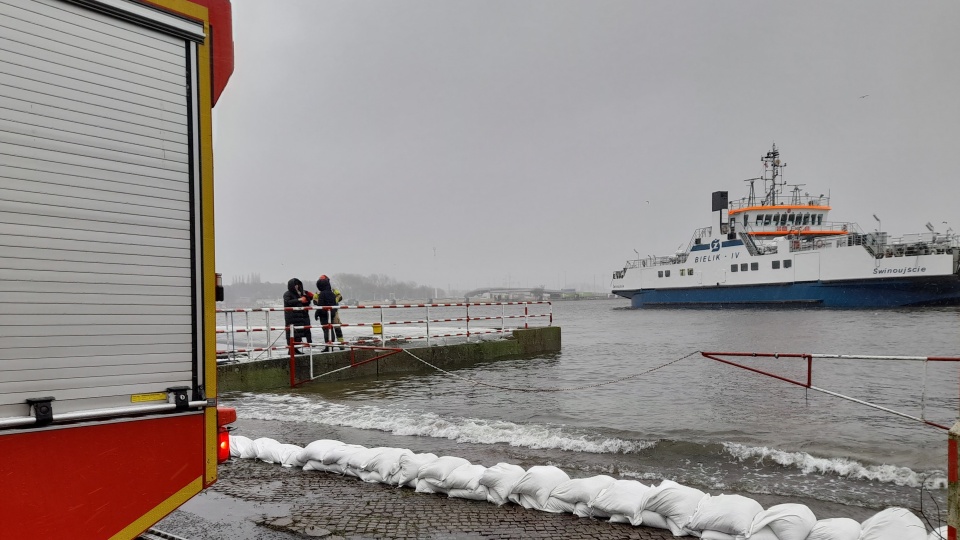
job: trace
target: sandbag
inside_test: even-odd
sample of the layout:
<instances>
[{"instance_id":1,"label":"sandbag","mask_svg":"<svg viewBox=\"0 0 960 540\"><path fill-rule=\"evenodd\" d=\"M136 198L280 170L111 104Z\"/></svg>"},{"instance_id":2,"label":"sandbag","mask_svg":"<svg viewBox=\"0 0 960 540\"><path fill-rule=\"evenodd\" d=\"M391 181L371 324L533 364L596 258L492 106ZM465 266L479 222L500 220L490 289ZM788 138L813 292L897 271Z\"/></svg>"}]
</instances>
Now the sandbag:
<instances>
[{"instance_id":1,"label":"sandbag","mask_svg":"<svg viewBox=\"0 0 960 540\"><path fill-rule=\"evenodd\" d=\"M353 444L342 444L344 445L333 446L325 453L321 459L323 463L328 464L341 463L345 465L348 458L359 451L368 450L365 446Z\"/></svg>"},{"instance_id":2,"label":"sandbag","mask_svg":"<svg viewBox=\"0 0 960 540\"><path fill-rule=\"evenodd\" d=\"M356 475L363 481L369 483L386 483L383 478L379 472L375 471L358 470Z\"/></svg>"},{"instance_id":3,"label":"sandbag","mask_svg":"<svg viewBox=\"0 0 960 540\"><path fill-rule=\"evenodd\" d=\"M416 487L418 479L417 475L422 466L439 458L433 453L422 453L420 454L404 454L399 457L399 471L393 476L398 486Z\"/></svg>"},{"instance_id":4,"label":"sandbag","mask_svg":"<svg viewBox=\"0 0 960 540\"><path fill-rule=\"evenodd\" d=\"M455 469L463 465L470 465L466 459L454 456L441 456L440 458L422 466L418 472L418 485L424 482L430 485L433 492L442 493L448 493L450 487L446 482L447 476Z\"/></svg>"},{"instance_id":5,"label":"sandbag","mask_svg":"<svg viewBox=\"0 0 960 540\"><path fill-rule=\"evenodd\" d=\"M437 492L434 487L431 483L424 479L414 479L415 488L415 492L420 493L435 493Z\"/></svg>"},{"instance_id":6,"label":"sandbag","mask_svg":"<svg viewBox=\"0 0 960 540\"><path fill-rule=\"evenodd\" d=\"M307 471L315 471L339 474L345 474L345 465L337 462L329 464L322 463L324 461L310 460L303 465L302 470ZM354 473L353 476L357 476Z\"/></svg>"},{"instance_id":7,"label":"sandbag","mask_svg":"<svg viewBox=\"0 0 960 540\"><path fill-rule=\"evenodd\" d=\"M520 479L508 495L508 499L529 509L543 510L552 490L561 483L570 479L567 473L554 466L534 466L529 469Z\"/></svg>"},{"instance_id":8,"label":"sandbag","mask_svg":"<svg viewBox=\"0 0 960 540\"><path fill-rule=\"evenodd\" d=\"M502 505L508 501L508 496L518 481L525 475L526 471L521 467L517 465L506 463L499 463L494 466L490 467L484 472L479 481L479 484L487 488L487 500L493 504Z\"/></svg>"},{"instance_id":9,"label":"sandbag","mask_svg":"<svg viewBox=\"0 0 960 540\"><path fill-rule=\"evenodd\" d=\"M445 478L445 482L449 489L474 490L480 486L480 479L487 468L484 466L467 463L452 470Z\"/></svg>"},{"instance_id":10,"label":"sandbag","mask_svg":"<svg viewBox=\"0 0 960 540\"><path fill-rule=\"evenodd\" d=\"M617 480L607 475L598 475L593 477L572 479L561 483L551 492L551 496L565 502L572 503L582 502L588 503L596 498L602 490L608 487Z\"/></svg>"},{"instance_id":11,"label":"sandbag","mask_svg":"<svg viewBox=\"0 0 960 540\"><path fill-rule=\"evenodd\" d=\"M606 519L610 517L609 515L597 509L590 507L588 503L578 502L574 504L573 514L579 517L593 518L598 519Z\"/></svg>"},{"instance_id":12,"label":"sandbag","mask_svg":"<svg viewBox=\"0 0 960 540\"><path fill-rule=\"evenodd\" d=\"M397 448L384 448L382 452L378 454L364 465L364 469L368 471L375 472L381 476L383 484L397 485L396 475L400 468L400 457L407 454L412 454L412 450Z\"/></svg>"},{"instance_id":13,"label":"sandbag","mask_svg":"<svg viewBox=\"0 0 960 540\"><path fill-rule=\"evenodd\" d=\"M264 437L253 440L257 453L257 458L268 463L280 463L281 459L280 455L281 443L272 438Z\"/></svg>"},{"instance_id":14,"label":"sandbag","mask_svg":"<svg viewBox=\"0 0 960 540\"><path fill-rule=\"evenodd\" d=\"M550 513L571 513L571 514L575 513L575 503L566 502L551 495L548 498L544 506L543 511Z\"/></svg>"},{"instance_id":15,"label":"sandbag","mask_svg":"<svg viewBox=\"0 0 960 540\"><path fill-rule=\"evenodd\" d=\"M697 489L681 485L671 480L664 480L658 485L645 492L641 507L645 510L658 513L666 519L672 533L676 536L682 536L688 534L682 529L690 521L700 502L707 494Z\"/></svg>"},{"instance_id":16,"label":"sandbag","mask_svg":"<svg viewBox=\"0 0 960 540\"><path fill-rule=\"evenodd\" d=\"M299 460L304 448L291 444L281 444L278 453L279 460L278 463L285 467L302 467L305 463Z\"/></svg>"},{"instance_id":17,"label":"sandbag","mask_svg":"<svg viewBox=\"0 0 960 540\"><path fill-rule=\"evenodd\" d=\"M375 459L384 452L388 448L382 447L375 447L371 448L366 448L350 454L344 461L348 468L359 477L363 478L362 472L368 472L372 469L367 468L367 464ZM377 476L383 478L378 472Z\"/></svg>"},{"instance_id":18,"label":"sandbag","mask_svg":"<svg viewBox=\"0 0 960 540\"><path fill-rule=\"evenodd\" d=\"M768 526L764 526L758 530L750 532L749 540L780 540L776 533ZM741 536L737 536L736 539L739 540L744 540L745 537Z\"/></svg>"},{"instance_id":19,"label":"sandbag","mask_svg":"<svg viewBox=\"0 0 960 540\"><path fill-rule=\"evenodd\" d=\"M707 530L702 532L701 537L700 535L701 540L736 540L736 537L732 535L717 531Z\"/></svg>"},{"instance_id":20,"label":"sandbag","mask_svg":"<svg viewBox=\"0 0 960 540\"><path fill-rule=\"evenodd\" d=\"M304 464L303 469L305 471L310 471L333 472L340 474L342 470L338 464L334 464L330 465L325 464L321 461L315 460L309 460Z\"/></svg>"},{"instance_id":21,"label":"sandbag","mask_svg":"<svg viewBox=\"0 0 960 540\"><path fill-rule=\"evenodd\" d=\"M316 440L308 444L303 450L299 458L305 464L309 461L322 461L326 453L332 448L346 444L338 440L324 439Z\"/></svg>"},{"instance_id":22,"label":"sandbag","mask_svg":"<svg viewBox=\"0 0 960 540\"><path fill-rule=\"evenodd\" d=\"M545 505L545 511L553 513L571 513L579 516L576 507L577 503L582 503L585 507L604 489L617 480L607 475L592 476L594 477L571 479L558 485L552 492ZM592 512L587 512L592 518Z\"/></svg>"},{"instance_id":23,"label":"sandbag","mask_svg":"<svg viewBox=\"0 0 960 540\"><path fill-rule=\"evenodd\" d=\"M358 452L367 450L367 448L361 445L349 444L336 446L328 450L321 461L328 467L328 472L332 472L340 474L347 474L352 476L356 476L356 471L350 468L347 463L348 459L354 454Z\"/></svg>"},{"instance_id":24,"label":"sandbag","mask_svg":"<svg viewBox=\"0 0 960 540\"><path fill-rule=\"evenodd\" d=\"M447 493L449 498L458 498L481 501L487 501L487 487L478 485L476 489L450 489Z\"/></svg>"},{"instance_id":25,"label":"sandbag","mask_svg":"<svg viewBox=\"0 0 960 540\"><path fill-rule=\"evenodd\" d=\"M442 456L427 463L420 467L417 475L419 479L429 478L438 480L442 480L455 469L463 465L470 465L469 461L463 458L454 456Z\"/></svg>"},{"instance_id":26,"label":"sandbag","mask_svg":"<svg viewBox=\"0 0 960 540\"><path fill-rule=\"evenodd\" d=\"M698 506L690 521L685 527L694 532L716 531L732 535L748 535L755 517L763 511L763 507L755 500L739 495L732 495L722 494L715 496L705 496Z\"/></svg>"},{"instance_id":27,"label":"sandbag","mask_svg":"<svg viewBox=\"0 0 960 540\"><path fill-rule=\"evenodd\" d=\"M751 536L765 527L769 527L779 540L806 540L817 521L816 516L806 505L791 503L774 505L756 515L750 527Z\"/></svg>"},{"instance_id":28,"label":"sandbag","mask_svg":"<svg viewBox=\"0 0 960 540\"><path fill-rule=\"evenodd\" d=\"M252 459L257 457L257 451L256 446L252 440L244 436L239 436L229 435L230 445L231 457L236 457L242 459Z\"/></svg>"},{"instance_id":29,"label":"sandbag","mask_svg":"<svg viewBox=\"0 0 960 540\"><path fill-rule=\"evenodd\" d=\"M634 480L617 480L600 492L595 499L589 502L589 506L596 508L610 516L610 520L614 522L628 522L632 525L636 526L641 524L641 514L644 495L651 487Z\"/></svg>"},{"instance_id":30,"label":"sandbag","mask_svg":"<svg viewBox=\"0 0 960 540\"><path fill-rule=\"evenodd\" d=\"M666 518L655 512L646 510L642 510L640 514L641 522L643 526L664 529L670 529L667 518Z\"/></svg>"},{"instance_id":31,"label":"sandbag","mask_svg":"<svg viewBox=\"0 0 960 540\"><path fill-rule=\"evenodd\" d=\"M920 519L906 508L892 507L882 511L862 522L860 540L927 540L926 528Z\"/></svg>"},{"instance_id":32,"label":"sandbag","mask_svg":"<svg viewBox=\"0 0 960 540\"><path fill-rule=\"evenodd\" d=\"M479 483L481 477L487 468L481 465L475 465L470 463L458 467L448 474L444 481L448 488L447 493L449 497L485 501L487 498L487 488Z\"/></svg>"},{"instance_id":33,"label":"sandbag","mask_svg":"<svg viewBox=\"0 0 960 540\"><path fill-rule=\"evenodd\" d=\"M861 526L859 522L849 518L827 518L818 520L808 535L807 540L859 540L861 532Z\"/></svg>"}]
</instances>

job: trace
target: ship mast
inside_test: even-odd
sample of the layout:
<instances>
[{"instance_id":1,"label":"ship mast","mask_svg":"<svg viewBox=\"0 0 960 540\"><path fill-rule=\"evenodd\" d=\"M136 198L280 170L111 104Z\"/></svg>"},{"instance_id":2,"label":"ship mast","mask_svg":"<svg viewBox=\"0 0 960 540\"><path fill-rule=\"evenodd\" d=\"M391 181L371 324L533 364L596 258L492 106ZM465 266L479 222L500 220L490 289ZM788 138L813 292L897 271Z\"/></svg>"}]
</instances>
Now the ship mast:
<instances>
[{"instance_id":1,"label":"ship mast","mask_svg":"<svg viewBox=\"0 0 960 540\"><path fill-rule=\"evenodd\" d=\"M779 156L779 152L774 142L771 150L764 156L761 159L764 164L764 177L763 175L765 193L763 205L775 205L780 188L784 183L777 180L781 175L780 169L786 166L786 163L781 163Z\"/></svg>"},{"instance_id":2,"label":"ship mast","mask_svg":"<svg viewBox=\"0 0 960 540\"><path fill-rule=\"evenodd\" d=\"M745 182L749 182L749 192L746 203L746 206L754 206L756 200L754 183L758 178L753 178L744 180Z\"/></svg>"}]
</instances>

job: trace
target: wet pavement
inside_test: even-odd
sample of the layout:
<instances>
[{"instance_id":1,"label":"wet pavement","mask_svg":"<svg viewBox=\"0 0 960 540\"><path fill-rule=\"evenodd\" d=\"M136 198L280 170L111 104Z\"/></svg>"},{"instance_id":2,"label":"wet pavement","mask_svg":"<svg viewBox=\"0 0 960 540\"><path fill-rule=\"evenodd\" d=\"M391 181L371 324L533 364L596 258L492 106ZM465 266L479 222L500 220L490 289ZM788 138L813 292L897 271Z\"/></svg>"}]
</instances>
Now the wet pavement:
<instances>
[{"instance_id":1,"label":"wet pavement","mask_svg":"<svg viewBox=\"0 0 960 540\"><path fill-rule=\"evenodd\" d=\"M450 498L445 495L418 493L411 489L364 482L354 477L283 467L254 460L233 459L220 465L218 482L156 525L156 529L191 540L283 540L309 538L350 539L408 538L413 539L471 539L547 538L586 539L673 539L668 530L623 524L527 509L510 503L499 507L489 502Z\"/></svg>"}]
</instances>

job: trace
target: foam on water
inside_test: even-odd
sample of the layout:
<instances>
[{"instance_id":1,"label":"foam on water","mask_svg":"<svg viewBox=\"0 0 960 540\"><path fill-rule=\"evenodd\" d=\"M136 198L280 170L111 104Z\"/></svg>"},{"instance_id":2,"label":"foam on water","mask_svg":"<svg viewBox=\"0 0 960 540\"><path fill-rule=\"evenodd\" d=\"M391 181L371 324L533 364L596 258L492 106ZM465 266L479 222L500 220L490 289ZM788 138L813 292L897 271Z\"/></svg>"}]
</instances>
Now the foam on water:
<instances>
[{"instance_id":1,"label":"foam on water","mask_svg":"<svg viewBox=\"0 0 960 540\"><path fill-rule=\"evenodd\" d=\"M835 458L823 458L814 456L804 452L791 452L763 447L754 447L736 443L723 443L724 450L738 460L743 461L750 459L768 460L781 466L795 468L806 474L836 475L841 477L894 484L898 486L940 488L945 486L946 478L942 471L934 471L919 473L909 468L891 465L866 465L851 459L839 457Z\"/></svg>"},{"instance_id":2,"label":"foam on water","mask_svg":"<svg viewBox=\"0 0 960 540\"><path fill-rule=\"evenodd\" d=\"M434 413L420 412L402 409L387 409L375 406L352 407L299 396L268 394L247 394L240 398L244 403L238 407L238 414L244 418L267 420L294 420L361 429L379 430L397 435L443 438L465 443L486 444L499 443L534 449L556 449L568 451L603 454L614 453L632 453L656 446L655 441L635 441L570 433L560 427L533 424L523 425L507 421L454 417L442 417Z\"/></svg>"},{"instance_id":3,"label":"foam on water","mask_svg":"<svg viewBox=\"0 0 960 540\"><path fill-rule=\"evenodd\" d=\"M381 431L401 436L442 438L464 443L483 444L503 444L534 449L551 449L598 454L635 453L655 447L656 441L629 440L570 432L561 427L538 424L518 424L510 421L457 417L445 417L435 413L367 406L350 406L299 396L268 394L247 394L240 398L245 402L237 410L243 418L281 421L293 419L320 424ZM795 469L804 474L835 475L840 477L885 483L908 487L942 488L946 481L945 474L941 471L919 473L909 468L892 465L867 465L848 458L824 458L801 452L794 452L727 442L722 444L724 451L738 461L757 460Z\"/></svg>"}]
</instances>

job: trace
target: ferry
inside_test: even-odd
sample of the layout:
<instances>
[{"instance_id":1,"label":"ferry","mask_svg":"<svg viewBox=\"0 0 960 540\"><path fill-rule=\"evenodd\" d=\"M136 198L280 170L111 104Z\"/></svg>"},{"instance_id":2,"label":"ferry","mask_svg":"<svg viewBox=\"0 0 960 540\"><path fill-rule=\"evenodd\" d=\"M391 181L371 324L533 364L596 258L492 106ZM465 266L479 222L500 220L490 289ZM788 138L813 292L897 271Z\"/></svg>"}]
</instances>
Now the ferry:
<instances>
[{"instance_id":1,"label":"ferry","mask_svg":"<svg viewBox=\"0 0 960 540\"><path fill-rule=\"evenodd\" d=\"M729 200L726 190L712 193L712 225L695 230L686 247L669 256L652 256L627 260L623 268L612 273L611 293L630 299L633 308L668 306L705 306L798 305L837 308L889 308L911 306L960 305L960 243L951 228L941 234L928 222L926 232L890 237L879 229L865 233L853 222L830 222L830 195L801 193L802 184L790 185L782 181L782 164L776 144L763 158L764 176L749 180L749 195L739 200ZM757 195L754 183L763 180L763 191Z\"/></svg>"}]
</instances>

